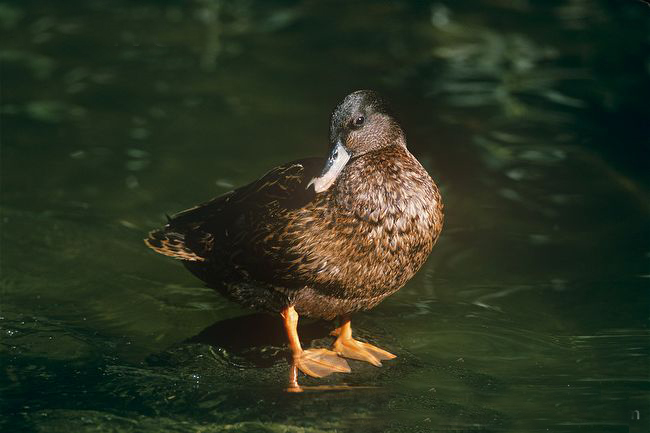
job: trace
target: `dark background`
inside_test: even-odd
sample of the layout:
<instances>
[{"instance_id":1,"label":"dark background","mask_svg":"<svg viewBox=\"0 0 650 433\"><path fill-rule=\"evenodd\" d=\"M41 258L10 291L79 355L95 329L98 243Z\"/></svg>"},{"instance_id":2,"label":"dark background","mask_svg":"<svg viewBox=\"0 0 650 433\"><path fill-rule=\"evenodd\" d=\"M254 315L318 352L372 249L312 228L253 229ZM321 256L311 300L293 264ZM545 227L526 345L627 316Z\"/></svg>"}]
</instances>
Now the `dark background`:
<instances>
[{"instance_id":1,"label":"dark background","mask_svg":"<svg viewBox=\"0 0 650 433\"><path fill-rule=\"evenodd\" d=\"M0 329L0 427L7 431L95 431L394 432L471 431L641 432L650 429L650 296L650 173L649 136L650 7L640 1L534 0L426 1L19 1L0 1L1 168ZM346 391L284 394L288 356L278 321L240 309L204 287L177 263L149 252L140 240L170 214L254 179L279 162L327 152L328 115L342 97L359 88L377 89L393 103L413 151L442 187L447 225L428 263L406 287L373 310L355 316L358 335L399 355L380 369L352 361L350 375L302 381L306 384L350 385ZM301 332L308 345L327 346L329 323L307 323Z\"/></svg>"}]
</instances>

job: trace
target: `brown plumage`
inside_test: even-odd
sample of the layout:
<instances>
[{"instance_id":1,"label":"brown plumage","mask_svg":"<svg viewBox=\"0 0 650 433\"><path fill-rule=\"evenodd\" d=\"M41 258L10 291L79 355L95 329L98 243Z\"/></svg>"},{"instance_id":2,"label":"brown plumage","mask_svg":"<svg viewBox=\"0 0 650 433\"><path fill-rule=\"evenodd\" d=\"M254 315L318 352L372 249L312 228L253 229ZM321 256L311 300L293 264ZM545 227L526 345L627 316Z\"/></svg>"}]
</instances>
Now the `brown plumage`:
<instances>
[{"instance_id":1,"label":"brown plumage","mask_svg":"<svg viewBox=\"0 0 650 433\"><path fill-rule=\"evenodd\" d=\"M158 252L182 260L191 271L209 285L240 304L253 308L282 313L287 321L289 309L303 315L328 319L371 308L404 285L425 262L442 228L443 218L441 197L435 184L421 165L408 151L401 127L389 113L385 103L372 91L359 91L348 95L333 113L330 132L331 150L329 159L312 158L295 161L275 168L258 180L172 217L163 229L152 232L144 242ZM297 367L315 377L314 370L297 362Z\"/></svg>"}]
</instances>

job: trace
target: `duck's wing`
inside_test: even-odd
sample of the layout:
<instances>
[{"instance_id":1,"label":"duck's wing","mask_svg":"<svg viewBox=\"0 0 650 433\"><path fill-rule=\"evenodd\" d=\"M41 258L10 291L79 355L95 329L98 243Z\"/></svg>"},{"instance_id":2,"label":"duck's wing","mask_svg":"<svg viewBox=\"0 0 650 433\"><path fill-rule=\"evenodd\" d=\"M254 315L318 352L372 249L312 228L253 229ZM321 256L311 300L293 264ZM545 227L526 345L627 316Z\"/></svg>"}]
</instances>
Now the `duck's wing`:
<instances>
[{"instance_id":1,"label":"duck's wing","mask_svg":"<svg viewBox=\"0 0 650 433\"><path fill-rule=\"evenodd\" d=\"M186 261L204 261L210 258L217 248L223 248L232 243L232 237L246 230L251 218L262 217L272 210L301 208L314 199L315 195L313 187L306 188L309 181L318 175L324 164L323 158L309 158L291 162L275 168L256 181L222 195L202 204L174 215L162 229L151 232L145 242L149 247L162 254ZM240 240L244 242L247 236L239 234Z\"/></svg>"}]
</instances>

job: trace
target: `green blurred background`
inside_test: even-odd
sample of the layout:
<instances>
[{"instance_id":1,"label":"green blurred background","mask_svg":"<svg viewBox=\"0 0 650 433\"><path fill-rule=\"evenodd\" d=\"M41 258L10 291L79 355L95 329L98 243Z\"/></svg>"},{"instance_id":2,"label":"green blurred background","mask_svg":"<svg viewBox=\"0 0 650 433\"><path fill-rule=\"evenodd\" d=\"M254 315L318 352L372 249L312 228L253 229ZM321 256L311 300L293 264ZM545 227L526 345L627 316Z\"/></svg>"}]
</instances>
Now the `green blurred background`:
<instances>
[{"instance_id":1,"label":"green blurred background","mask_svg":"<svg viewBox=\"0 0 650 433\"><path fill-rule=\"evenodd\" d=\"M650 142L650 7L638 0L320 1L202 0L172 1L0 1L0 154L1 160L0 329L0 428L4 431L70 432L103 431L162 432L403 432L468 431L641 432L650 431ZM428 263L407 286L375 309L355 316L359 335L399 355L380 369L352 361L353 374L303 383L349 385L348 391L284 394L288 355L278 321L240 309L204 287L177 263L148 251L140 239L170 214L252 180L280 162L327 152L328 115L343 95L360 88L377 89L392 102L414 152L441 187L446 207L446 228ZM328 323L315 322L301 330L308 344L327 346Z\"/></svg>"}]
</instances>

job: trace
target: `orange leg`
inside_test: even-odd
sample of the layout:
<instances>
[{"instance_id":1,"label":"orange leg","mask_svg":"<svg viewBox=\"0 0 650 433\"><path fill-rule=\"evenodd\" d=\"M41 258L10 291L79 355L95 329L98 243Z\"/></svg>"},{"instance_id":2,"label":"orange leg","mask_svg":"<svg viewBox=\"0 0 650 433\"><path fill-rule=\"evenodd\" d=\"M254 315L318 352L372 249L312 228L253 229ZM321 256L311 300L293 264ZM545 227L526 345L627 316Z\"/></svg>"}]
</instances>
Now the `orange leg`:
<instances>
[{"instance_id":1,"label":"orange leg","mask_svg":"<svg viewBox=\"0 0 650 433\"><path fill-rule=\"evenodd\" d=\"M352 338L352 333L350 319L343 316L341 326L332 332L337 338L333 346L335 352L344 357L368 362L378 367L382 366L381 361L397 358L391 353L370 344L358 341Z\"/></svg>"},{"instance_id":2,"label":"orange leg","mask_svg":"<svg viewBox=\"0 0 650 433\"><path fill-rule=\"evenodd\" d=\"M298 391L301 389L297 382L297 369L310 376L315 377L323 377L336 372L349 373L350 369L346 361L340 358L336 353L326 349L315 349L303 350L300 343L297 331L298 315L292 305L281 312L288 338L290 348L292 352L292 364L290 372L290 383L289 390Z\"/></svg>"}]
</instances>

